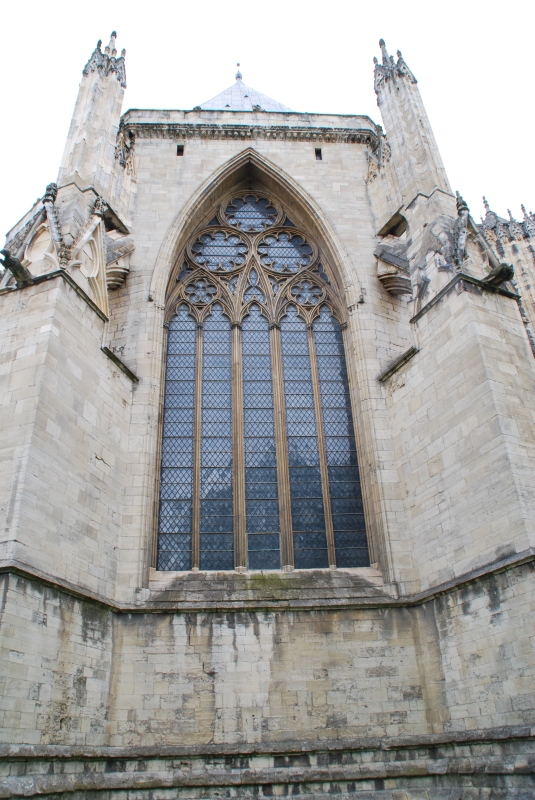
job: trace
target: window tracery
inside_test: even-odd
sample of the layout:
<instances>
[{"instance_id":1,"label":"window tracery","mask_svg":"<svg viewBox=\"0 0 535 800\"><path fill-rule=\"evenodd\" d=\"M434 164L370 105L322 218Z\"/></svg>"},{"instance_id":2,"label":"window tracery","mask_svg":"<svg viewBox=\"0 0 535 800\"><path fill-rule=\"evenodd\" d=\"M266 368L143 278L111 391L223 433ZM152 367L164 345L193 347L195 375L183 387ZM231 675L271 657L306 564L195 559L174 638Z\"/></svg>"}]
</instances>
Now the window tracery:
<instances>
[{"instance_id":1,"label":"window tracery","mask_svg":"<svg viewBox=\"0 0 535 800\"><path fill-rule=\"evenodd\" d=\"M369 564L342 330L343 306L337 285L308 235L291 224L282 206L263 192L251 191L229 197L220 207L217 217L193 236L176 266L166 312L168 333L159 506L158 570L203 570L353 567Z\"/></svg>"}]
</instances>

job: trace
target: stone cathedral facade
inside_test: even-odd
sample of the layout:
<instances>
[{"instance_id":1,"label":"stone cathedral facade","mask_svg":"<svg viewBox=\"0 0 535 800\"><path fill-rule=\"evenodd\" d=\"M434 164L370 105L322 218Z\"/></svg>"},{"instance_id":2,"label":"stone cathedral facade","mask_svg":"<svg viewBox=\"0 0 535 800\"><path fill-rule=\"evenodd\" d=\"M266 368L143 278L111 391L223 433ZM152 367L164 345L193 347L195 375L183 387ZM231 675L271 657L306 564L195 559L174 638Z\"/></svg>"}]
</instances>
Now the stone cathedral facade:
<instances>
[{"instance_id":1,"label":"stone cathedral facade","mask_svg":"<svg viewBox=\"0 0 535 800\"><path fill-rule=\"evenodd\" d=\"M126 62L113 33L108 47L98 44L85 67L58 178L6 237L0 286L1 550L1 796L167 800L171 798L362 797L398 800L534 798L535 337L535 217L502 219L488 207L480 224L450 187L415 78L401 55L390 57L382 40L373 78L384 129L366 116L298 113L248 87L238 72L234 86L190 111L130 110L122 114Z\"/></svg>"}]
</instances>

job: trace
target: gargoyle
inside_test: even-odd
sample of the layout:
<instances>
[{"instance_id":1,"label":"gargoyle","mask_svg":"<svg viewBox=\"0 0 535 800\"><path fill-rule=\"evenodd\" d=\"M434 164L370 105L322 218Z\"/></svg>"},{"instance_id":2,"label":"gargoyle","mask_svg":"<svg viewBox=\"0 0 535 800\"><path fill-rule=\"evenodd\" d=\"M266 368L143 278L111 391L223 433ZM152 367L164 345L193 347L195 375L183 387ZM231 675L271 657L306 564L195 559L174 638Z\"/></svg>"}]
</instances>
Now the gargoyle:
<instances>
[{"instance_id":1,"label":"gargoyle","mask_svg":"<svg viewBox=\"0 0 535 800\"><path fill-rule=\"evenodd\" d=\"M483 279L483 283L487 284L494 287L498 287L503 283L511 280L514 276L514 267L505 263L501 263L494 266L489 274Z\"/></svg>"},{"instance_id":2,"label":"gargoyle","mask_svg":"<svg viewBox=\"0 0 535 800\"><path fill-rule=\"evenodd\" d=\"M0 262L5 268L9 269L15 279L17 288L20 288L29 285L33 282L33 277L30 271L16 258L12 256L8 250L4 249L0 251L1 257Z\"/></svg>"}]
</instances>

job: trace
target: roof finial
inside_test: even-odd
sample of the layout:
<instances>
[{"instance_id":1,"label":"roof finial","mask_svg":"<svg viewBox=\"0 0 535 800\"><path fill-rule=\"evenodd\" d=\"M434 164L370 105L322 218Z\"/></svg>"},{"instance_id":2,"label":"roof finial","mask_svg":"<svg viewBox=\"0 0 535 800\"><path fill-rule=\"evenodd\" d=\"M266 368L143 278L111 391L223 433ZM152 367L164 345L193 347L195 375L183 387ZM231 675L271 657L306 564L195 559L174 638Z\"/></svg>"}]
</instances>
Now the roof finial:
<instances>
[{"instance_id":1,"label":"roof finial","mask_svg":"<svg viewBox=\"0 0 535 800\"><path fill-rule=\"evenodd\" d=\"M105 52L110 56L116 56L117 52L116 45L116 39L117 35L116 31L112 31L109 44L105 49Z\"/></svg>"},{"instance_id":2,"label":"roof finial","mask_svg":"<svg viewBox=\"0 0 535 800\"><path fill-rule=\"evenodd\" d=\"M382 61L383 65L390 65L390 62L384 39L380 39L379 44L382 54Z\"/></svg>"},{"instance_id":3,"label":"roof finial","mask_svg":"<svg viewBox=\"0 0 535 800\"><path fill-rule=\"evenodd\" d=\"M240 71L239 70L240 64L238 61L237 64L238 70L235 76L235 79L238 81L242 80L242 75Z\"/></svg>"},{"instance_id":4,"label":"roof finial","mask_svg":"<svg viewBox=\"0 0 535 800\"><path fill-rule=\"evenodd\" d=\"M490 213L490 207L488 202L485 196L483 196L483 202L485 209L486 213Z\"/></svg>"}]
</instances>

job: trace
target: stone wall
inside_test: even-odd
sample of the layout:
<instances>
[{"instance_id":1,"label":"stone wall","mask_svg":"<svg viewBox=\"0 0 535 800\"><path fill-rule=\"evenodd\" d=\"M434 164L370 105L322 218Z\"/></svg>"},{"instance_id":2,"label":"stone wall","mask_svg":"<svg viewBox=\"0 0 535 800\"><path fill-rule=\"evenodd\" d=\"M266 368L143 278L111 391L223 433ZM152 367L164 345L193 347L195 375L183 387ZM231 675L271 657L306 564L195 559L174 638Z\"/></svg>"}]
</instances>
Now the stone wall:
<instances>
[{"instance_id":1,"label":"stone wall","mask_svg":"<svg viewBox=\"0 0 535 800\"><path fill-rule=\"evenodd\" d=\"M254 587L267 607L259 611L242 600L242 611L182 611L179 588L163 590L150 607L118 610L17 575L4 576L1 645L5 665L2 671L2 731L5 787L18 785L17 793L33 795L42 782L79 790L182 785L222 787L241 785L244 798L254 785L319 782L314 790L303 785L302 793L316 795L322 782L357 782L354 790L408 788L419 777L418 787L456 787L460 771L465 786L522 788L530 785L535 759L531 739L535 718L533 662L533 561L523 566L499 571L425 600L396 601L361 578L342 601L342 585L331 581L330 590L339 599L315 601L315 608L270 609L268 605L288 595L287 587L274 587L268 576ZM229 602L229 578L215 575L221 607ZM247 576L238 576L235 591L247 589ZM311 578L304 574L301 595L306 596ZM295 572L290 596L302 577ZM371 787L367 780L393 782ZM23 774L26 790L19 789Z\"/></svg>"}]
</instances>

